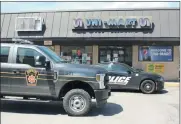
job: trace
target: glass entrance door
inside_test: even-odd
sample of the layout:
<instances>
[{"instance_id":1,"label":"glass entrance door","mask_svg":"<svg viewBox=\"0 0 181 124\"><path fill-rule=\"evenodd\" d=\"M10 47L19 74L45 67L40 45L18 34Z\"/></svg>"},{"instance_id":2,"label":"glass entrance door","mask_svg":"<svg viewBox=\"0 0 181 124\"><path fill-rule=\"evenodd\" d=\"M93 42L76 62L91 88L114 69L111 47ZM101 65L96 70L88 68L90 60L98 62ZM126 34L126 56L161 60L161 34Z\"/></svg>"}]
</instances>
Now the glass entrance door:
<instances>
[{"instance_id":1,"label":"glass entrance door","mask_svg":"<svg viewBox=\"0 0 181 124\"><path fill-rule=\"evenodd\" d=\"M119 47L113 46L100 46L99 49L99 63L105 62L109 62L111 61L116 62L125 63L131 66L132 66L132 46Z\"/></svg>"}]
</instances>

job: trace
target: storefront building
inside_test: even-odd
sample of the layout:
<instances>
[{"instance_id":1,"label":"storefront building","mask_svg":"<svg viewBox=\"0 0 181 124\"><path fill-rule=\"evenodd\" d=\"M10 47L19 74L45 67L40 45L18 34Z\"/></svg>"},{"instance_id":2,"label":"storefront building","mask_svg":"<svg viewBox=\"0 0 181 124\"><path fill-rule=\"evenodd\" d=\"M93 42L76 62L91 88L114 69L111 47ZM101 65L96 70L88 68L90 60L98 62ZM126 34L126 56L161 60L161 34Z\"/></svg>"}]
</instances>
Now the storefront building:
<instances>
[{"instance_id":1,"label":"storefront building","mask_svg":"<svg viewBox=\"0 0 181 124\"><path fill-rule=\"evenodd\" d=\"M48 46L60 56L64 58L69 62L83 64L93 64L110 61L115 61L125 63L136 68L139 68L149 72L154 72L163 75L166 80L179 80L180 46L179 17L180 9L156 8L154 9L136 9L114 10L89 10L73 11L39 12L8 13L1 13L1 41L7 41L16 38L28 39L32 41L36 44Z\"/></svg>"}]
</instances>

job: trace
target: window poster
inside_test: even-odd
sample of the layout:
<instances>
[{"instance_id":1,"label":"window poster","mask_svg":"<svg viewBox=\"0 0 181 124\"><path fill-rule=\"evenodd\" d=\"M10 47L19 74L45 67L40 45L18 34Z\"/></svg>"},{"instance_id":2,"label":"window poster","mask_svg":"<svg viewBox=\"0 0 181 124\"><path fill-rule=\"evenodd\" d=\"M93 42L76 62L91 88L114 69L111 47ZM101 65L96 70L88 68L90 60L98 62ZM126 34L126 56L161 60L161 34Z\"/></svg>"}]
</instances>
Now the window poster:
<instances>
[{"instance_id":1,"label":"window poster","mask_svg":"<svg viewBox=\"0 0 181 124\"><path fill-rule=\"evenodd\" d=\"M173 61L173 47L171 46L140 46L139 49L139 61Z\"/></svg>"},{"instance_id":2,"label":"window poster","mask_svg":"<svg viewBox=\"0 0 181 124\"><path fill-rule=\"evenodd\" d=\"M164 64L160 63L156 63L154 64L147 64L146 70L147 72L156 73L163 74L164 72Z\"/></svg>"}]
</instances>

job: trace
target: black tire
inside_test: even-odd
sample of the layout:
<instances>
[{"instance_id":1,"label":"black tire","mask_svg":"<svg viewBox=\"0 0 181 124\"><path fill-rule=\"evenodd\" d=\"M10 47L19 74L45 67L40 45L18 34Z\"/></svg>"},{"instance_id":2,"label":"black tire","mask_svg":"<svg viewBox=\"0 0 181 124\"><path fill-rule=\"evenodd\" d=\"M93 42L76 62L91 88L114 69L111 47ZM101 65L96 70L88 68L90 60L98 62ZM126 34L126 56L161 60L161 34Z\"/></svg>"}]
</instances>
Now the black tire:
<instances>
[{"instance_id":1,"label":"black tire","mask_svg":"<svg viewBox=\"0 0 181 124\"><path fill-rule=\"evenodd\" d=\"M89 94L85 91L81 89L73 89L68 92L66 94L63 100L63 104L64 110L69 114L67 115L74 116L81 116L86 115L89 111L91 107L91 98ZM76 107L72 107L75 105L71 103L70 102L71 98L73 103L73 101L74 99L74 104L76 102L80 102L79 104L81 103L82 105L81 101L82 100L84 102L84 106L82 110L78 111L77 109L77 112L74 108ZM75 96L81 98L81 99L80 101L80 99L76 99L78 101L75 101L74 98L71 97Z\"/></svg>"},{"instance_id":2,"label":"black tire","mask_svg":"<svg viewBox=\"0 0 181 124\"><path fill-rule=\"evenodd\" d=\"M145 80L141 83L140 87L140 91L141 89L142 93L149 94L151 94L155 92L155 87L156 87L154 82L151 80Z\"/></svg>"}]
</instances>

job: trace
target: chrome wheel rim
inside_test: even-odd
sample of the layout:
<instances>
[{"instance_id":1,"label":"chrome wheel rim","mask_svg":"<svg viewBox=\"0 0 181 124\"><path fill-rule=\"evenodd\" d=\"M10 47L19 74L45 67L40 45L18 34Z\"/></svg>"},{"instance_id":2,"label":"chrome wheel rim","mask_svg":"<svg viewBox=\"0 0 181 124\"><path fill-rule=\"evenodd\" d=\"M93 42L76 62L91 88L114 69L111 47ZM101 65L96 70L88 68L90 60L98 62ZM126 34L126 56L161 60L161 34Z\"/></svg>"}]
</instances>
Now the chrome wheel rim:
<instances>
[{"instance_id":1,"label":"chrome wheel rim","mask_svg":"<svg viewBox=\"0 0 181 124\"><path fill-rule=\"evenodd\" d=\"M146 83L144 87L145 90L147 91L151 91L152 89L152 85L150 83Z\"/></svg>"},{"instance_id":2,"label":"chrome wheel rim","mask_svg":"<svg viewBox=\"0 0 181 124\"><path fill-rule=\"evenodd\" d=\"M75 95L71 97L69 101L69 105L70 109L76 112L80 112L80 111L84 110L84 109L86 105L86 101L82 96L78 95Z\"/></svg>"}]
</instances>

